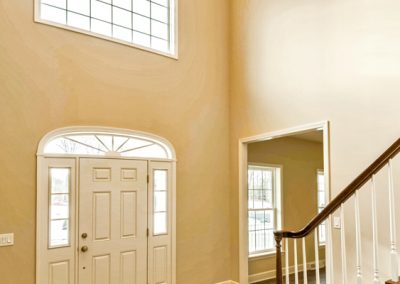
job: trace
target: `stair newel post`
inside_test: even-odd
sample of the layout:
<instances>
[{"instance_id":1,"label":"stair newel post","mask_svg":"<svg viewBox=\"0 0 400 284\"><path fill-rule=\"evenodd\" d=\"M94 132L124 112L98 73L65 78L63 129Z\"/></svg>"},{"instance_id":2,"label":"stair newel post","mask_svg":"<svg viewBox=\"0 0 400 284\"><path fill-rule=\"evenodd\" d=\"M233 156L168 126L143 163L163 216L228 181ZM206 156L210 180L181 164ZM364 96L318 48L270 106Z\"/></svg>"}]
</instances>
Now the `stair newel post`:
<instances>
[{"instance_id":1,"label":"stair newel post","mask_svg":"<svg viewBox=\"0 0 400 284\"><path fill-rule=\"evenodd\" d=\"M282 235L280 232L275 232L274 234L276 245L276 284L283 284L282 269L281 251L281 247Z\"/></svg>"}]
</instances>

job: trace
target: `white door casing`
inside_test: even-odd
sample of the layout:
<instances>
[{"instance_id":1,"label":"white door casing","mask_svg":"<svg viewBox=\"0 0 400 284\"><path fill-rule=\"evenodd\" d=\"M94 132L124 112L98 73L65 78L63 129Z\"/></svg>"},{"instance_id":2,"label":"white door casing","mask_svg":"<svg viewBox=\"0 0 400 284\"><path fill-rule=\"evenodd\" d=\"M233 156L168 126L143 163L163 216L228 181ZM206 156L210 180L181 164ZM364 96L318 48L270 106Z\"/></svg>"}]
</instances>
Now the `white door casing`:
<instances>
[{"instance_id":1,"label":"white door casing","mask_svg":"<svg viewBox=\"0 0 400 284\"><path fill-rule=\"evenodd\" d=\"M122 129L95 127L69 127L50 132L40 141L38 153L37 208L36 284L84 284L88 283L99 284L113 283L120 284L130 283L143 284L176 284L176 240L175 233L176 167L175 152L171 144L163 138L150 134ZM166 150L153 152L155 156L126 157L111 151L102 155L52 152L55 140L72 135L109 135L121 137L120 141L128 141L125 137L135 139L144 139L159 143ZM60 191L55 170L64 174L61 184L64 188ZM119 140L112 138L112 146L123 151L117 144ZM167 157L161 156L157 158L158 153L166 153ZM80 251L87 246L87 252ZM52 147L45 148L52 142ZM158 182L154 181L158 175ZM160 221L165 217L165 222Z\"/></svg>"}]
</instances>

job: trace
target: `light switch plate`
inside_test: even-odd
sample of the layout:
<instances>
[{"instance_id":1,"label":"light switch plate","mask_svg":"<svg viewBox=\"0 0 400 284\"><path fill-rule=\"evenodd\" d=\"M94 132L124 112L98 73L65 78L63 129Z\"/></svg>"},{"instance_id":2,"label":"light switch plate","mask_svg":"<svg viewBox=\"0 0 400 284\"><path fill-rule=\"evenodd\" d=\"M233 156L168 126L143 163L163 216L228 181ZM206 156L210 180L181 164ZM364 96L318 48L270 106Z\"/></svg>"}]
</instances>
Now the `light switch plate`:
<instances>
[{"instance_id":1,"label":"light switch plate","mask_svg":"<svg viewBox=\"0 0 400 284\"><path fill-rule=\"evenodd\" d=\"M334 217L333 220L333 227L336 229L341 229L341 222L340 217Z\"/></svg>"},{"instance_id":2,"label":"light switch plate","mask_svg":"<svg viewBox=\"0 0 400 284\"><path fill-rule=\"evenodd\" d=\"M10 246L14 245L14 233L10 233L6 234L1 234L0 237L0 247L3 246Z\"/></svg>"}]
</instances>

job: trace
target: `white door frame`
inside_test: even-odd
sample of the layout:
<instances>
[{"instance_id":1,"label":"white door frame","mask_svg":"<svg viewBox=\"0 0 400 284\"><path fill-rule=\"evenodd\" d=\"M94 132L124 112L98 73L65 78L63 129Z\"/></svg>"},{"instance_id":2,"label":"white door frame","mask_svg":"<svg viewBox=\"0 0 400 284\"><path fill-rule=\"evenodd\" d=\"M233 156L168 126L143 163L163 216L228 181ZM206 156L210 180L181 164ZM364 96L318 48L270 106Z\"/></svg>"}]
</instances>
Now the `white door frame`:
<instances>
[{"instance_id":1,"label":"white door frame","mask_svg":"<svg viewBox=\"0 0 400 284\"><path fill-rule=\"evenodd\" d=\"M307 132L315 130L323 130L323 151L324 159L325 185L325 189L327 193L328 203L331 199L330 184L330 168L329 121L320 121L322 122L313 123L261 134L239 139L239 283L244 284L249 284L248 265L248 222L247 217L248 213L247 190L248 151L248 144L256 142L260 142ZM332 259L330 256L332 252L331 247L332 244L330 230L331 230L330 219L328 219L327 229L326 252L326 266L328 270L327 277L327 283L330 283L329 279L332 268L332 263L328 260Z\"/></svg>"},{"instance_id":2,"label":"white door frame","mask_svg":"<svg viewBox=\"0 0 400 284\"><path fill-rule=\"evenodd\" d=\"M47 238L47 230L43 233L43 229L48 221L46 216L41 216L40 214L44 205L43 200L43 195L48 194L47 181L47 164L46 160L67 160L71 161L71 167L76 177L79 172L79 158L91 158L129 160L138 160L147 161L148 169L151 164L155 162L169 162L171 166L171 232L171 284L176 284L176 163L177 163L175 150L171 143L165 138L149 133L124 129L108 127L88 126L73 126L56 129L46 134L41 140L38 147L37 158L37 193L36 216L36 283L41 284L39 274L39 270L43 254L43 245L40 239ZM96 132L114 134L129 135L135 137L143 137L163 145L169 152L169 158L159 158L108 156L69 154L59 154L45 153L45 145L54 138L70 133L79 133ZM78 240L78 228L76 223L75 228L71 228L71 238ZM73 283L77 284L77 277L78 271L77 262L78 254L75 255L75 265L74 269L75 273ZM77 193L79 179L75 177L71 185L73 189ZM79 200L79 194L75 194L74 200L75 204L75 211L77 211ZM74 221L78 222L79 216L74 211L71 217ZM77 242L73 241L70 246L75 246L74 249L78 249Z\"/></svg>"}]
</instances>

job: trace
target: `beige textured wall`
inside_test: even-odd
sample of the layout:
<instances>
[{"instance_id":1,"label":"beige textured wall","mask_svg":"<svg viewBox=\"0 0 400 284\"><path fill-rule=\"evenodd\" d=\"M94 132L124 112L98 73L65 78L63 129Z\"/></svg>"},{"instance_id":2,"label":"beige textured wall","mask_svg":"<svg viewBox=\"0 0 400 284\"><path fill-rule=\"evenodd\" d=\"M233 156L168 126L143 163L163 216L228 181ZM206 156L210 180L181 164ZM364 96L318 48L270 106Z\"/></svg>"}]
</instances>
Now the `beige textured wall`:
<instances>
[{"instance_id":1,"label":"beige textured wall","mask_svg":"<svg viewBox=\"0 0 400 284\"><path fill-rule=\"evenodd\" d=\"M250 0L234 0L232 8L231 79L231 122L232 216L232 264L233 278L238 279L238 143L239 138L270 131L325 120L331 121L331 160L332 194L336 194L385 149L400 136L399 96L400 84L400 20L398 16L400 2L392 0L385 1L343 0L324 1L312 0L274 0L270 1Z\"/></svg>"},{"instance_id":2,"label":"beige textured wall","mask_svg":"<svg viewBox=\"0 0 400 284\"><path fill-rule=\"evenodd\" d=\"M228 40L229 2L225 0L182 0L179 4L179 39L180 57L178 61L107 41L39 24L33 22L33 0L0 1L0 147L2 151L0 162L0 232L15 232L16 246L0 249L0 283L5 284L33 284L35 273L35 238L36 160L35 155L38 143L43 135L56 128L73 125L95 125L119 127L151 132L169 139L176 148L178 157L177 176L177 279L179 284L208 284L230 279L229 201L228 102Z\"/></svg>"},{"instance_id":3,"label":"beige textured wall","mask_svg":"<svg viewBox=\"0 0 400 284\"><path fill-rule=\"evenodd\" d=\"M317 214L317 169L323 169L323 147L322 143L314 142L287 137L261 142L252 143L248 145L248 163L262 163L280 165L282 166L282 201L283 229L294 230L300 229ZM275 257L270 256L263 259L249 259L249 275L275 270ZM307 239L307 261L311 262L315 260L314 245L314 238L312 236ZM324 248L322 247L320 253L320 259L324 259ZM299 252L299 263L303 263L301 255ZM293 244L290 242L290 251L293 251ZM293 265L293 258L290 256L290 264ZM302 244L298 241L298 245Z\"/></svg>"}]
</instances>

